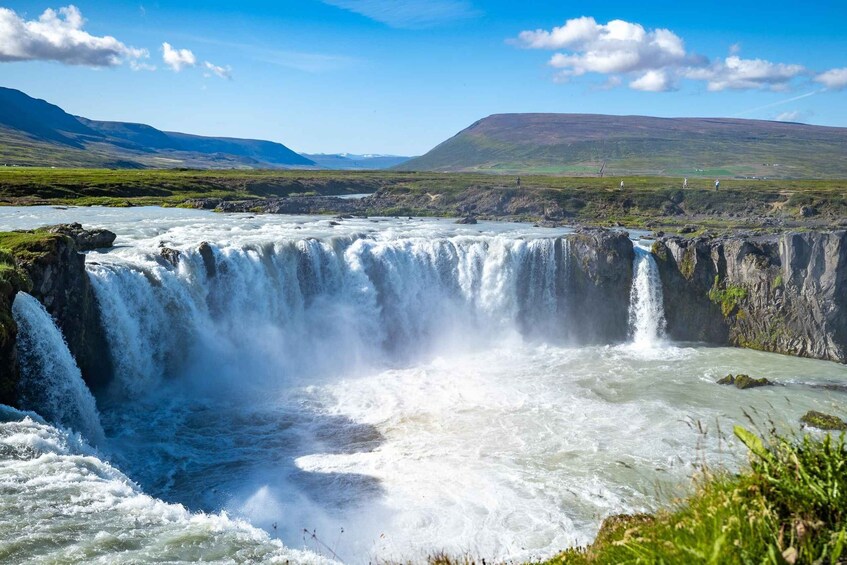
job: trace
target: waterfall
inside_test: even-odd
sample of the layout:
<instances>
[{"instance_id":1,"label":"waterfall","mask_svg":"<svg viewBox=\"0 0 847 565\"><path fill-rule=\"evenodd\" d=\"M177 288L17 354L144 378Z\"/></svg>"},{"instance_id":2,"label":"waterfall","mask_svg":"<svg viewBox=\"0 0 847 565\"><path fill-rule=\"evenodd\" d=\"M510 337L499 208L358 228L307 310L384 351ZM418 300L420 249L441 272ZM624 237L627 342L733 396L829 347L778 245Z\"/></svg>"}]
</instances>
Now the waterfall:
<instances>
[{"instance_id":1,"label":"waterfall","mask_svg":"<svg viewBox=\"0 0 847 565\"><path fill-rule=\"evenodd\" d=\"M630 293L629 322L632 341L637 348L648 348L656 346L665 336L665 321L663 303L662 285L659 275L657 266L650 250L638 244L634 245L635 256L633 268L633 280Z\"/></svg>"},{"instance_id":2,"label":"waterfall","mask_svg":"<svg viewBox=\"0 0 847 565\"><path fill-rule=\"evenodd\" d=\"M273 243L211 246L215 268L210 270L196 246L183 247L177 265L165 262L157 253L144 250L87 266L101 309L117 377L127 393L141 392L164 378L192 375L248 374L253 382L293 375L305 376L352 370L370 364L403 363L419 356L453 347L469 348L516 336L545 339L567 335L568 241L564 238L519 239L495 236L462 236L430 239L417 237L377 240L353 235L319 239L290 240Z\"/></svg>"},{"instance_id":3,"label":"waterfall","mask_svg":"<svg viewBox=\"0 0 847 565\"><path fill-rule=\"evenodd\" d=\"M22 408L36 412L50 422L70 428L81 433L93 444L104 438L94 398L84 383L79 369L54 321L38 300L26 293L18 292L12 306L13 316L18 327L17 350L21 373L19 402Z\"/></svg>"}]
</instances>

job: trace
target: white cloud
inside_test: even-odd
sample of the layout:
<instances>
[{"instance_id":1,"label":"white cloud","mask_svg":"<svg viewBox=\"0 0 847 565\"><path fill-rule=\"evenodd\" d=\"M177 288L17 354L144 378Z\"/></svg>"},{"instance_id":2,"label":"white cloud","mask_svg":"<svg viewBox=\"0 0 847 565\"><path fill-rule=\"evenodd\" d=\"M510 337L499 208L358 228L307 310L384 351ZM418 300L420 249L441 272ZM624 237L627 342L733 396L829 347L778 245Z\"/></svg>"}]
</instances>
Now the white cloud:
<instances>
[{"instance_id":1,"label":"white cloud","mask_svg":"<svg viewBox=\"0 0 847 565\"><path fill-rule=\"evenodd\" d=\"M169 43L165 42L162 44L163 62L175 72L179 72L185 68L193 67L197 65L197 60L193 52L187 49L174 49Z\"/></svg>"},{"instance_id":2,"label":"white cloud","mask_svg":"<svg viewBox=\"0 0 847 565\"><path fill-rule=\"evenodd\" d=\"M209 72L205 74L207 77L213 74L221 78L227 79L231 79L231 68L227 66L228 67L223 67L215 65L207 61L203 63L204 68Z\"/></svg>"},{"instance_id":3,"label":"white cloud","mask_svg":"<svg viewBox=\"0 0 847 565\"><path fill-rule=\"evenodd\" d=\"M57 10L47 9L35 20L26 21L12 10L0 7L0 62L44 60L58 62L71 65L81 65L95 67L107 67L119 65L126 60L136 60L150 56L146 50L130 47L111 36L94 36L84 30L85 20L77 7L70 5Z\"/></svg>"},{"instance_id":4,"label":"white cloud","mask_svg":"<svg viewBox=\"0 0 847 565\"><path fill-rule=\"evenodd\" d=\"M744 59L739 56L741 46L737 43L729 47L730 56L712 62L707 58L687 51L683 39L668 28L646 29L640 24L619 20L601 24L591 17L583 17L565 21L564 25L548 30L522 31L514 42L526 48L558 51L550 57L549 64L559 70L554 79L559 82L590 73L604 75L625 75L629 78L628 86L636 90L660 92L674 89L681 79L706 82L709 91L754 89L783 90L788 88L795 78L809 74L808 70L801 65L777 63L761 59ZM847 87L847 69L835 69L815 79L832 88Z\"/></svg>"},{"instance_id":5,"label":"white cloud","mask_svg":"<svg viewBox=\"0 0 847 565\"><path fill-rule=\"evenodd\" d=\"M668 73L662 70L649 70L640 77L629 83L630 88L637 90L649 92L664 92L672 89L673 85L672 80L669 78Z\"/></svg>"},{"instance_id":6,"label":"white cloud","mask_svg":"<svg viewBox=\"0 0 847 565\"><path fill-rule=\"evenodd\" d=\"M735 54L706 67L689 69L684 73L687 78L706 81L709 91L756 89L784 90L794 78L807 73L807 69L800 65L776 63L761 59L742 59Z\"/></svg>"},{"instance_id":7,"label":"white cloud","mask_svg":"<svg viewBox=\"0 0 847 565\"><path fill-rule=\"evenodd\" d=\"M467 0L322 0L324 3L350 11L393 27L404 28L424 28L477 16L478 12Z\"/></svg>"},{"instance_id":8,"label":"white cloud","mask_svg":"<svg viewBox=\"0 0 847 565\"><path fill-rule=\"evenodd\" d=\"M814 80L831 90L839 90L847 87L847 67L832 69L817 75Z\"/></svg>"},{"instance_id":9,"label":"white cloud","mask_svg":"<svg viewBox=\"0 0 847 565\"><path fill-rule=\"evenodd\" d=\"M204 71L204 76L209 77L213 75L226 79L232 79L232 69L228 66L219 66L207 61L199 63L194 53L188 49L174 49L171 44L164 42L162 45L162 54L164 63L175 72L179 72L187 68L201 67Z\"/></svg>"},{"instance_id":10,"label":"white cloud","mask_svg":"<svg viewBox=\"0 0 847 565\"><path fill-rule=\"evenodd\" d=\"M789 122L796 122L800 120L804 114L803 112L795 110L796 111L788 111L778 114L775 118L776 121Z\"/></svg>"},{"instance_id":11,"label":"white cloud","mask_svg":"<svg viewBox=\"0 0 847 565\"><path fill-rule=\"evenodd\" d=\"M524 31L519 34L517 43L527 48L537 49L564 50L551 56L549 64L559 70L560 74L566 77L583 75L587 73L609 74L616 73L636 73L640 75L629 83L634 89L657 91L671 89L673 82L666 70L698 62L699 58L687 53L682 39L668 29L647 30L641 25L620 20L615 20L600 25L591 16L568 20L563 26L547 30Z\"/></svg>"}]
</instances>

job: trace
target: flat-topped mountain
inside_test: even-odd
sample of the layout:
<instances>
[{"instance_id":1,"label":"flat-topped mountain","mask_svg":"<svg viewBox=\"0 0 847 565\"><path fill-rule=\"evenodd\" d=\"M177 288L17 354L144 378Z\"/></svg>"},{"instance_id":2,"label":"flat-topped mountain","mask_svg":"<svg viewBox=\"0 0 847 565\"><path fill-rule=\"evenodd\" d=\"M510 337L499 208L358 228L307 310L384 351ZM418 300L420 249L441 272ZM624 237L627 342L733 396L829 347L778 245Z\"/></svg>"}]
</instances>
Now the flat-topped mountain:
<instances>
[{"instance_id":1,"label":"flat-topped mountain","mask_svg":"<svg viewBox=\"0 0 847 565\"><path fill-rule=\"evenodd\" d=\"M397 169L428 171L468 171L502 173L541 173L583 175L608 175L641 174L677 176L720 176L786 178L822 178L847 177L847 129L784 122L722 118L668 118L582 114L497 114L480 120L422 156L399 165Z\"/></svg>"},{"instance_id":2,"label":"flat-topped mountain","mask_svg":"<svg viewBox=\"0 0 847 565\"><path fill-rule=\"evenodd\" d=\"M133 123L97 121L71 115L60 108L43 100L33 98L17 90L0 87L0 165L107 167L128 168L159 167L232 168L246 167L268 168L314 167L316 163L279 143L261 140L198 136L182 133L161 131L149 125Z\"/></svg>"}]
</instances>

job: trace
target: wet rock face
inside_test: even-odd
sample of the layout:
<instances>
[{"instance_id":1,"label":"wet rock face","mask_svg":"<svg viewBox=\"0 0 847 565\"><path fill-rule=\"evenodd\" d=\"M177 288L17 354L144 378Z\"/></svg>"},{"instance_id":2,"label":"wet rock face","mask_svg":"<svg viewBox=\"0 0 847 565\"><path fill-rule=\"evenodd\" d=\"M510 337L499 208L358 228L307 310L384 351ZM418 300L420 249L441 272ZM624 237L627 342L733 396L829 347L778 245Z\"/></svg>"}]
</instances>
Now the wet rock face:
<instances>
[{"instance_id":1,"label":"wet rock face","mask_svg":"<svg viewBox=\"0 0 847 565\"><path fill-rule=\"evenodd\" d=\"M569 317L573 321L572 326L580 328L580 335L574 337L576 341L583 343L610 343L624 341L628 335L628 313L633 273L634 249L627 232L604 229L583 229L567 236L571 280L569 285L571 294L568 301L571 305Z\"/></svg>"},{"instance_id":2,"label":"wet rock face","mask_svg":"<svg viewBox=\"0 0 847 565\"><path fill-rule=\"evenodd\" d=\"M764 237L739 236L724 238L666 238L657 242L654 249L663 283L668 333L671 338L733 345L800 356L847 362L847 231L793 233Z\"/></svg>"},{"instance_id":3,"label":"wet rock face","mask_svg":"<svg viewBox=\"0 0 847 565\"><path fill-rule=\"evenodd\" d=\"M56 321L68 344L69 349L77 361L83 376L90 387L95 388L105 385L111 379L112 371L108 344L101 324L99 308L85 268L85 255L81 254L74 237L63 233L63 226L56 226L57 237L52 238L48 245L40 248L37 253L28 253L15 258L19 267L26 272L32 284L30 293L41 302ZM114 242L114 234L105 235L80 229L72 228L83 246L100 245L106 241Z\"/></svg>"}]
</instances>

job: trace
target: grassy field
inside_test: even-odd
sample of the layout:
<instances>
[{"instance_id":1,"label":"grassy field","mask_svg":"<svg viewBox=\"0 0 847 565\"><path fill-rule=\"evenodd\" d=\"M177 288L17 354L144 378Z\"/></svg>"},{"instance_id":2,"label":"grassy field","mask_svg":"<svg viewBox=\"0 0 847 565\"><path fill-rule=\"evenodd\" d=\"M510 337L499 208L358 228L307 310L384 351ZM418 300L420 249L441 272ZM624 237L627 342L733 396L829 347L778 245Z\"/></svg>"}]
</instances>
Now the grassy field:
<instances>
[{"instance_id":1,"label":"grassy field","mask_svg":"<svg viewBox=\"0 0 847 565\"><path fill-rule=\"evenodd\" d=\"M499 114L482 119L425 154L398 166L404 170L437 171L480 171L510 173L554 173L597 175L602 167L606 174L704 177L841 178L847 175L843 149L847 139L847 128L832 128L754 120L678 118L670 119L649 117L552 114Z\"/></svg>"},{"instance_id":2,"label":"grassy field","mask_svg":"<svg viewBox=\"0 0 847 565\"><path fill-rule=\"evenodd\" d=\"M715 191L712 179L689 178L688 189L682 190L682 177L581 177L534 175L518 177L477 173L431 173L375 171L181 170L71 169L0 167L0 204L150 205L177 206L191 199L210 198L237 201L296 195L337 195L379 192L391 198L390 208L366 210L371 214L460 215L471 205L481 217L505 217L535 221L543 219L545 208L557 208L559 221L633 226L656 225L677 225L695 221L706 227L732 225L756 227L765 217L784 222L838 223L847 216L847 180L721 180L721 190ZM507 213L497 207L497 201L524 202L525 213L515 204ZM803 207L811 209L811 217L803 218Z\"/></svg>"}]
</instances>

